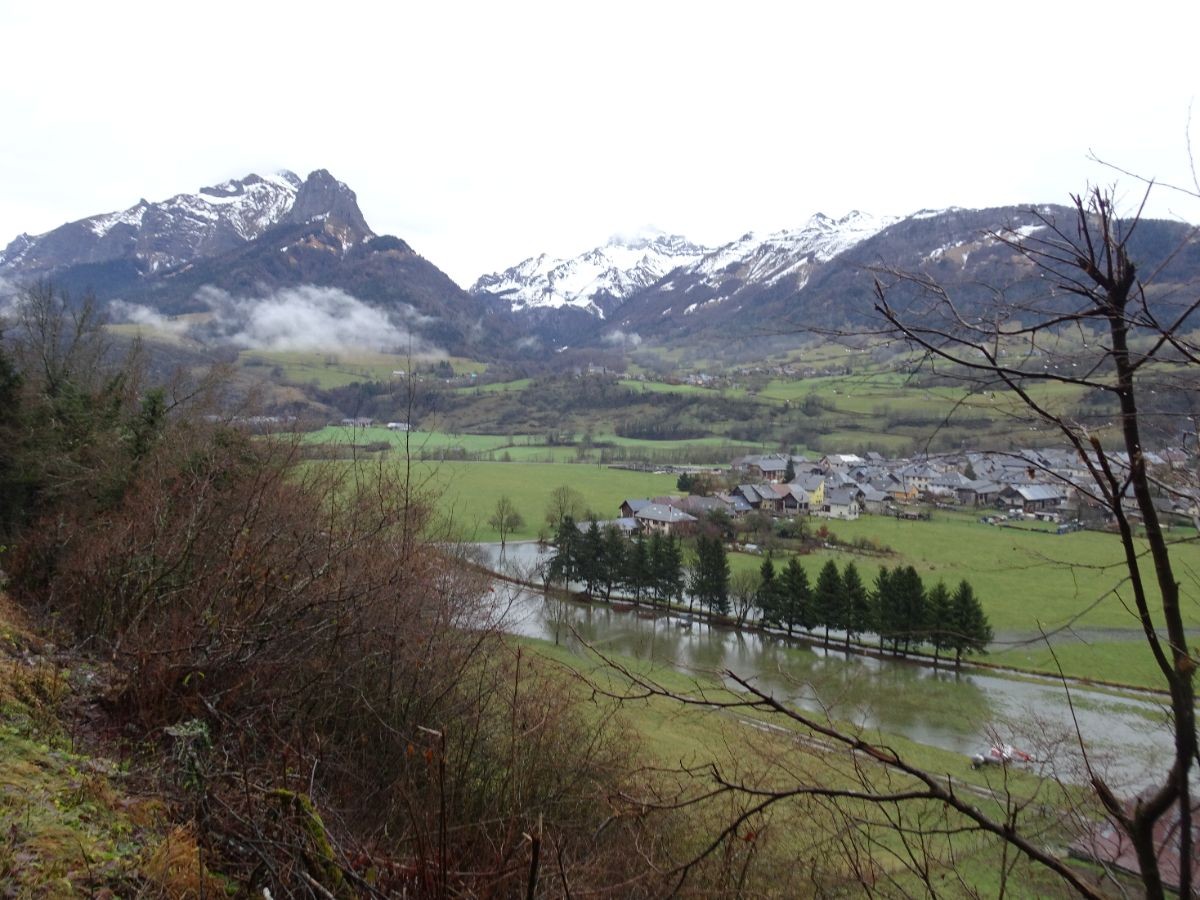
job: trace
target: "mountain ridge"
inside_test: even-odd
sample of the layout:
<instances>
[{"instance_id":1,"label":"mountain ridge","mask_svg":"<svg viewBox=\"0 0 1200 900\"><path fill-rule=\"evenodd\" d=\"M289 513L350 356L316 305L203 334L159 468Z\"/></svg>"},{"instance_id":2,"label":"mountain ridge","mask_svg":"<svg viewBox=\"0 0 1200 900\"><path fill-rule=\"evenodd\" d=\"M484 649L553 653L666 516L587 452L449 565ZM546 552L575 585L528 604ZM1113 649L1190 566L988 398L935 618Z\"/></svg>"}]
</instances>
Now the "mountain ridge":
<instances>
[{"instance_id":1,"label":"mountain ridge","mask_svg":"<svg viewBox=\"0 0 1200 900\"><path fill-rule=\"evenodd\" d=\"M995 289L1017 298L1046 290L1019 252L988 235L1007 228L1034 239L1050 220L1074 221L1070 208L1050 205L922 210L905 217L879 217L855 210L837 218L817 213L799 227L762 234L751 232L713 248L653 229L618 236L575 257L531 256L503 271L481 276L467 292L399 237L374 234L359 208L354 191L321 168L303 178L286 171L267 176L252 174L152 203L144 199L123 210L85 217L40 235L19 234L0 254L0 287L48 277L72 293L92 292L100 301L119 300L164 314L204 311L215 289L249 305L272 298L275 291L308 286L336 290L387 313L408 332L457 353L533 358L550 350L636 346L645 340L665 346L752 344L756 336L861 327L872 319L874 278L890 270L920 273L953 290L967 313L993 301ZM1200 284L1200 239L1181 223L1143 220L1130 248L1156 280L1151 293L1162 298ZM888 302L912 303L912 284L898 286Z\"/></svg>"}]
</instances>

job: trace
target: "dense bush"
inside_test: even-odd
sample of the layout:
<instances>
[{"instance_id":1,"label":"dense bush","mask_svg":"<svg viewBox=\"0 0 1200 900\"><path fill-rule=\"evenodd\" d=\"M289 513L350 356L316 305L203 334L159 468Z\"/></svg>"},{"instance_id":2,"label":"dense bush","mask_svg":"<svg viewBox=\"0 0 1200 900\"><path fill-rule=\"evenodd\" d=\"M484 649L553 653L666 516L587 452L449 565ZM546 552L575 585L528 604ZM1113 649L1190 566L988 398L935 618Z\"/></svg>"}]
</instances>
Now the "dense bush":
<instances>
[{"instance_id":1,"label":"dense bush","mask_svg":"<svg viewBox=\"0 0 1200 900\"><path fill-rule=\"evenodd\" d=\"M607 815L605 799L621 790L630 743L599 706L580 706L570 685L506 642L496 627L486 585L431 528L430 503L382 465L303 462L291 438L255 436L165 402L154 391L104 393L107 385L132 383L121 366L86 383L69 375L52 392L43 373L0 356L23 422L44 414L47 397L68 398L77 418L69 434L55 429L8 447L2 488L31 485L11 556L12 591L27 607L45 612L63 639L116 665L110 706L127 734L169 755L161 767L205 849L209 864L235 876L248 890L314 896L375 890L437 895L524 892L538 846L566 885L604 884L645 873L623 821L594 836ZM95 437L93 448L80 448L69 437L78 433Z\"/></svg>"}]
</instances>

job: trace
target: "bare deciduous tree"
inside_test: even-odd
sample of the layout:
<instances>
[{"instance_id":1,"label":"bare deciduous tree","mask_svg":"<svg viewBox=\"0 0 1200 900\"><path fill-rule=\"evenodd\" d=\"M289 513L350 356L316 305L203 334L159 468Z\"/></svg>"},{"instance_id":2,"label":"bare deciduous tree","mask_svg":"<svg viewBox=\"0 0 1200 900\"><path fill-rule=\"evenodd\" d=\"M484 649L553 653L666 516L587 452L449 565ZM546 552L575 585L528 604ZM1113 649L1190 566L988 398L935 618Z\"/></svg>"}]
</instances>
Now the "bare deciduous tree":
<instances>
[{"instance_id":1,"label":"bare deciduous tree","mask_svg":"<svg viewBox=\"0 0 1200 900\"><path fill-rule=\"evenodd\" d=\"M508 495L503 495L497 500L492 514L487 521L488 525L499 534L502 551L505 546L507 536L524 525L524 520L511 499Z\"/></svg>"},{"instance_id":2,"label":"bare deciduous tree","mask_svg":"<svg viewBox=\"0 0 1200 900\"><path fill-rule=\"evenodd\" d=\"M1143 281L1128 248L1140 219L1120 220L1108 192L1097 189L1074 198L1074 221L1064 222L1035 211L1042 226L1029 235L1007 230L991 235L1026 259L1050 286L1045 296L1010 304L1000 295L986 318L959 308L948 291L926 277L890 271L893 281L916 287L924 303L919 309L898 310L889 300L889 288L876 279L876 309L888 324L935 363L987 390L1005 389L1072 447L1091 479L1087 485L1070 484L1104 509L1116 524L1124 553L1125 575L1135 616L1167 688L1174 752L1170 767L1132 804L1120 799L1099 772L1088 766L1090 783L1110 819L1133 843L1146 896L1162 897L1164 890L1154 830L1172 806L1178 809L1179 890L1190 894L1193 844L1189 774L1197 753L1193 659L1181 609L1180 586L1155 500L1158 490L1178 492L1181 487L1156 480L1147 463L1140 389L1146 382L1168 383L1182 375L1193 380L1200 353L1188 330L1200 303L1197 297L1175 298L1152 291L1153 274ZM1110 398L1111 429L1057 411L1031 387L1047 383L1074 385ZM1050 359L1068 351L1077 364L1061 367ZM1141 520L1143 546L1134 530L1137 520Z\"/></svg>"},{"instance_id":3,"label":"bare deciduous tree","mask_svg":"<svg viewBox=\"0 0 1200 900\"><path fill-rule=\"evenodd\" d=\"M835 847L844 866L828 878L852 880L874 893L897 865L935 894L933 865L953 868L956 842L988 839L996 849L1002 886L1019 863L1036 868L1082 896L1102 896L1099 877L1081 872L1052 847L1064 834L1050 838L1059 810L1083 817L1102 815L1137 854L1137 875L1146 897L1162 897L1173 886L1185 897L1191 894L1194 839L1189 774L1197 757L1193 655L1185 627L1180 582L1155 502L1157 496L1195 497L1185 480L1157 475L1147 463L1145 392L1195 389L1200 350L1191 331L1200 300L1194 291L1155 291L1154 276L1143 278L1130 255L1130 241L1141 219L1117 217L1108 191L1076 196L1070 221L1058 221L1050 211L1035 211L1039 225L987 235L1017 253L1032 277L1009 297L999 288L987 309L961 307L951 291L924 274L877 269L874 307L885 323L881 335L904 340L926 366L986 393L1008 392L1039 426L1073 449L1086 480L1047 470L1107 513L1115 524L1124 560L1113 595L1129 609L1164 684L1172 759L1137 798L1123 798L1101 769L1096 751L1076 728L1074 743L1082 759L1087 790L1050 779L1031 793L1013 789L1007 778L980 794L978 789L924 767L909 754L820 713L802 711L734 672L722 673L737 695L699 690L684 694L643 673L621 669L631 686L625 698L667 697L688 705L781 721L794 743L771 761L771 778L756 779L743 770L715 764L680 769L692 786L647 805L676 810L721 798L737 798L736 811L699 852L675 864L681 879L734 843L759 840L766 820L789 803L816 804L829 815L825 848ZM1043 384L1069 385L1088 392L1088 418L1053 407ZM1179 862L1163 866L1163 848Z\"/></svg>"}]
</instances>

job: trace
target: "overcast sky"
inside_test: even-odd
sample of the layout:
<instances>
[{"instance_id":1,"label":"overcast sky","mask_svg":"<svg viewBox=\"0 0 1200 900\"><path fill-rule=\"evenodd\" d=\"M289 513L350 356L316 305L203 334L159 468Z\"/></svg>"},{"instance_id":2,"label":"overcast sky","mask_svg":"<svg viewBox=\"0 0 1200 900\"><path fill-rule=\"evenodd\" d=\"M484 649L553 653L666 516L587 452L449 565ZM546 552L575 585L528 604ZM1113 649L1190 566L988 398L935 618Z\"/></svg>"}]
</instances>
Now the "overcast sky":
<instances>
[{"instance_id":1,"label":"overcast sky","mask_svg":"<svg viewBox=\"0 0 1200 900\"><path fill-rule=\"evenodd\" d=\"M1189 105L1194 101L1191 144L1200 154L1200 5L1194 2L880 3L585 2L393 3L71 3L10 1L0 4L0 246L20 232L41 233L69 220L158 199L254 171L328 169L355 190L367 220L377 232L398 234L463 285L537 253L572 254L648 224L713 244L747 232L799 226L814 212L904 214L923 208L1063 201L1090 181L1119 182L1128 205L1141 196L1138 183L1087 161L1088 152L1160 181L1193 184L1188 158ZM1160 189L1151 202L1153 213L1200 223L1200 202Z\"/></svg>"}]
</instances>

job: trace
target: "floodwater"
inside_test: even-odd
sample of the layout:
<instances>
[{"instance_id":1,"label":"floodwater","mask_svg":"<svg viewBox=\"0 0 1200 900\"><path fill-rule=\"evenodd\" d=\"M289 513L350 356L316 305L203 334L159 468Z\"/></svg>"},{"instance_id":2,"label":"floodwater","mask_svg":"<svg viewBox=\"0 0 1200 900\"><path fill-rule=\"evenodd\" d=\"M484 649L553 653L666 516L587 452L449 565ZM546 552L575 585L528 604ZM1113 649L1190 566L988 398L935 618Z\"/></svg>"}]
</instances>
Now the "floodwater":
<instances>
[{"instance_id":1,"label":"floodwater","mask_svg":"<svg viewBox=\"0 0 1200 900\"><path fill-rule=\"evenodd\" d=\"M1012 677L976 669L952 670L904 660L841 652L834 641L826 652L818 639L792 640L779 636L710 625L680 614L654 614L646 608L622 611L601 603L547 601L542 594L498 582L496 590L506 607L502 627L513 634L553 640L557 629L560 639L584 651L584 643L598 651L653 660L686 672L712 674L730 672L808 712L852 725L872 734L900 735L926 745L969 755L983 751L996 742L1009 744L1034 754L1036 768L1046 775L1080 783L1087 781L1080 750L1081 737L1091 763L1119 792L1133 793L1149 785L1154 774L1163 772L1172 747L1164 704L1153 697L1074 686L1069 691L1051 679ZM542 558L536 543L508 544L503 562L497 546L485 547L492 569L527 576Z\"/></svg>"}]
</instances>

